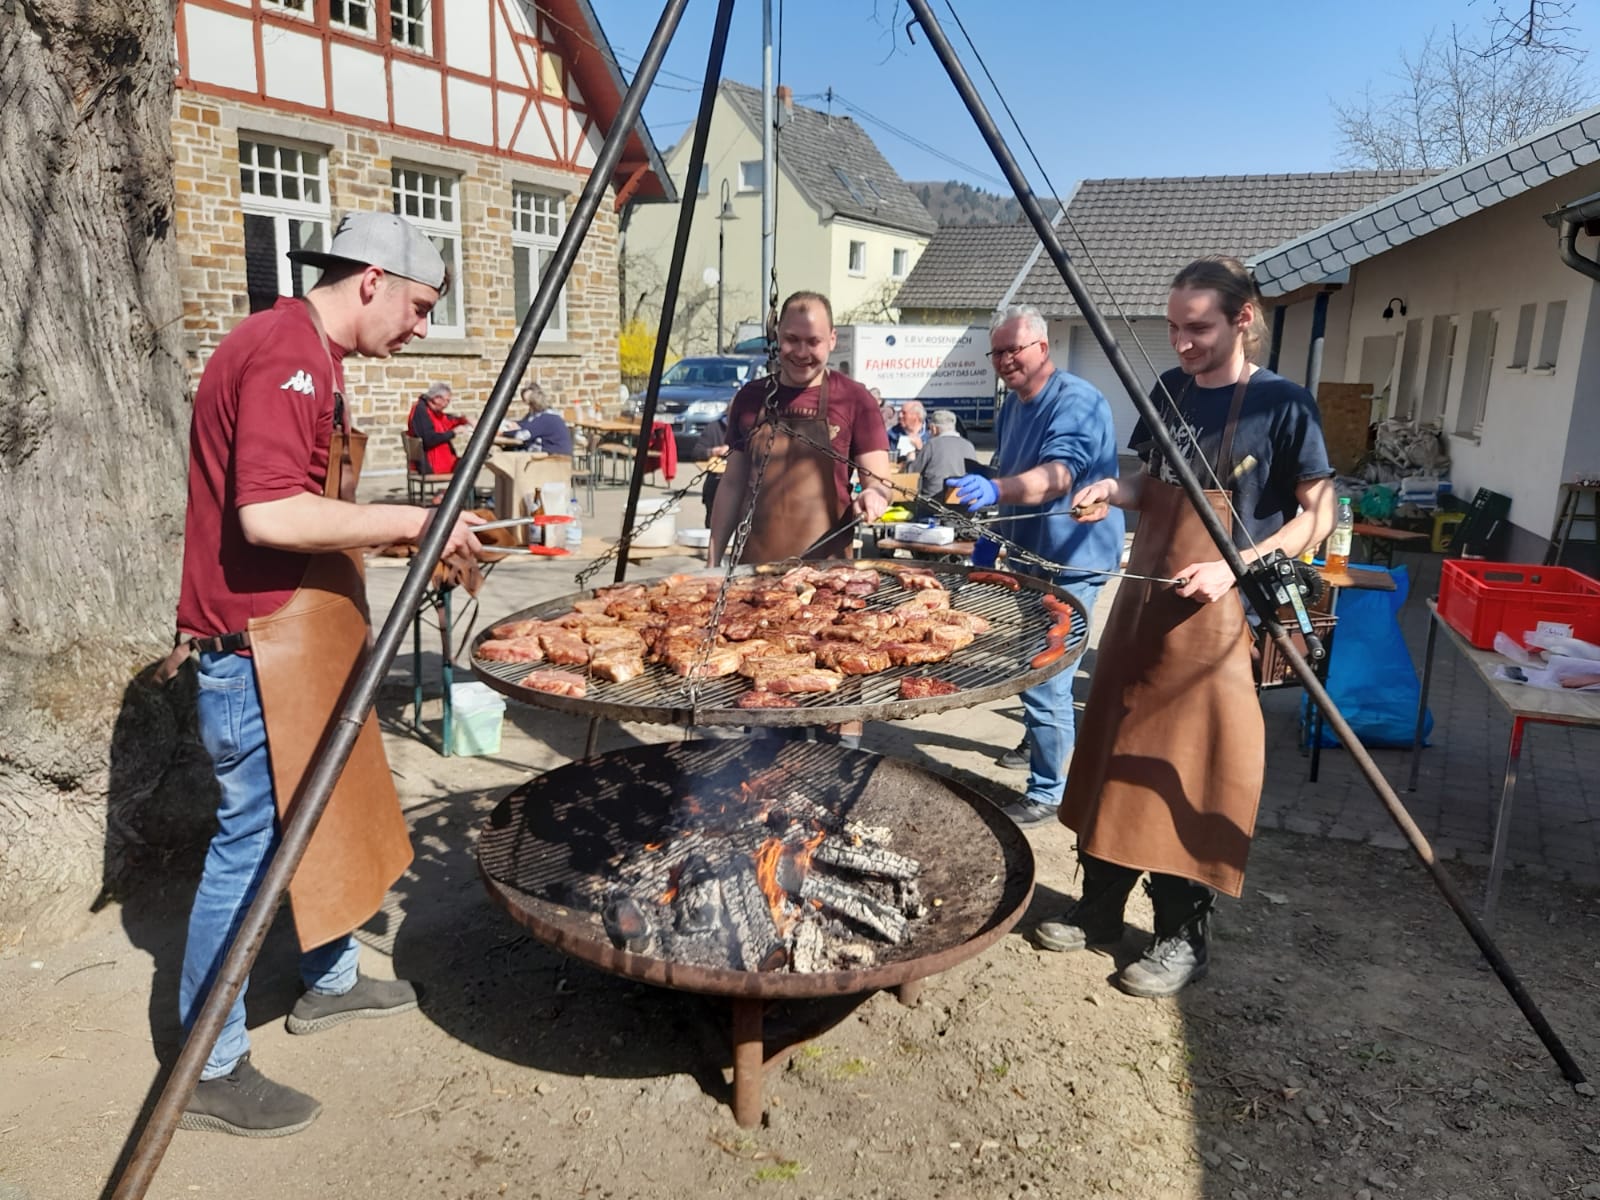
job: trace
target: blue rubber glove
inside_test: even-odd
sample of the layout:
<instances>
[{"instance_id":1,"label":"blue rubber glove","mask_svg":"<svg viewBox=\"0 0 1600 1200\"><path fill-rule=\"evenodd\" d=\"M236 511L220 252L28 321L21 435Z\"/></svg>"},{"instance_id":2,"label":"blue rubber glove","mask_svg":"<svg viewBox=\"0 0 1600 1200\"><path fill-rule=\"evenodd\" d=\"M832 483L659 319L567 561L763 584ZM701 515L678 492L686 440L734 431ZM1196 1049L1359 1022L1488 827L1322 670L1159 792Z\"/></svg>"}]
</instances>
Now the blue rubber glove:
<instances>
[{"instance_id":1,"label":"blue rubber glove","mask_svg":"<svg viewBox=\"0 0 1600 1200\"><path fill-rule=\"evenodd\" d=\"M970 474L956 478L946 479L946 486L956 488L957 500L971 511L975 511L998 504L999 500L999 490L995 481L980 475Z\"/></svg>"},{"instance_id":2,"label":"blue rubber glove","mask_svg":"<svg viewBox=\"0 0 1600 1200\"><path fill-rule=\"evenodd\" d=\"M976 568L985 569L994 567L999 557L1000 543L988 537L980 537L975 543L971 557L972 565Z\"/></svg>"}]
</instances>

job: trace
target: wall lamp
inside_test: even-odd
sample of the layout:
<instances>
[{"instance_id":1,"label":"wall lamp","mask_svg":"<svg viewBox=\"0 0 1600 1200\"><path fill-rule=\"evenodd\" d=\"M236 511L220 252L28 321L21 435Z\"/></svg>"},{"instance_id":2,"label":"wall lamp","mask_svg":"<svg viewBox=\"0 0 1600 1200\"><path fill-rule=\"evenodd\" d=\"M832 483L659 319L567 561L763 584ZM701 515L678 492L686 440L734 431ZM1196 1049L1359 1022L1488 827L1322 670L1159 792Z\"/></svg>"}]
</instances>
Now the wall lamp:
<instances>
[{"instance_id":1,"label":"wall lamp","mask_svg":"<svg viewBox=\"0 0 1600 1200\"><path fill-rule=\"evenodd\" d=\"M1391 298L1382 313L1382 319L1391 320L1396 314L1396 305L1398 305L1399 315L1403 317L1407 315L1407 307L1402 298L1396 296Z\"/></svg>"}]
</instances>

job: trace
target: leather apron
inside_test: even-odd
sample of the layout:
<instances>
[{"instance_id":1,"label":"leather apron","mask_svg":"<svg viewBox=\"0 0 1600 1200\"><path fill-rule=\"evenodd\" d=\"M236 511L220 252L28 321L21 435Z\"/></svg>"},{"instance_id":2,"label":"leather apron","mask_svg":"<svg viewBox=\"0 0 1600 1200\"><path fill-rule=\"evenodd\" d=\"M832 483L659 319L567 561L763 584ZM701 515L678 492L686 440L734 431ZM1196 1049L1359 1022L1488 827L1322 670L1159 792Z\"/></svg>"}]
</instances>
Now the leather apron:
<instances>
[{"instance_id":1,"label":"leather apron","mask_svg":"<svg viewBox=\"0 0 1600 1200\"><path fill-rule=\"evenodd\" d=\"M806 417L783 411L770 418L764 409L747 441L747 452L752 464L767 456L759 495L755 500L750 532L740 562L747 565L796 557L841 523L848 506L836 485L835 460L821 448L833 445L834 430L829 423L828 396L830 371L824 371L819 385L816 416ZM819 545L806 556L811 559L848 558L854 539L847 529Z\"/></svg>"},{"instance_id":2,"label":"leather apron","mask_svg":"<svg viewBox=\"0 0 1600 1200\"><path fill-rule=\"evenodd\" d=\"M1081 852L1126 867L1195 879L1231 896L1239 896L1264 778L1265 728L1252 677L1250 628L1236 592L1209 604L1179 597L1171 584L1123 579L1103 633L1084 716L1080 722L1061 810L1061 821L1077 832ZM1168 579L1190 564L1216 560L1216 547L1182 489L1150 474L1145 478L1128 571ZM1217 463L1219 478L1231 478L1234 433L1249 377L1235 389ZM1225 492L1206 492L1229 534L1233 523Z\"/></svg>"},{"instance_id":3,"label":"leather apron","mask_svg":"<svg viewBox=\"0 0 1600 1200\"><path fill-rule=\"evenodd\" d=\"M280 823L288 819L299 799L309 768L333 732L337 715L369 647L370 635L362 560L357 550L311 555L301 583L289 600L271 614L248 621ZM374 713L369 713L288 889L300 947L311 949L352 932L379 911L388 890L412 860L412 848ZM342 396L335 392L336 410L323 495L353 502L367 436L342 427Z\"/></svg>"}]
</instances>

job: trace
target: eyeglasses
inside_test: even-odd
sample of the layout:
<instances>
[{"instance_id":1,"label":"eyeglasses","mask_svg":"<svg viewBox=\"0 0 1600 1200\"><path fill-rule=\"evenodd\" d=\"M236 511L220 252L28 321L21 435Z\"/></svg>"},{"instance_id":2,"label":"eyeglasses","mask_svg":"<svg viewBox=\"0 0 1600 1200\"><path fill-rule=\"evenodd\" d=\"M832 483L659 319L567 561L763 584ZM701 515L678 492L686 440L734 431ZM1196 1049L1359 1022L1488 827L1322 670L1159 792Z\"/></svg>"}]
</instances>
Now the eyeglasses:
<instances>
[{"instance_id":1,"label":"eyeglasses","mask_svg":"<svg viewBox=\"0 0 1600 1200\"><path fill-rule=\"evenodd\" d=\"M993 349L988 352L987 357L994 362L998 362L1004 359L1020 356L1022 352L1036 345L1045 344L1041 339L1035 341L1013 346Z\"/></svg>"}]
</instances>

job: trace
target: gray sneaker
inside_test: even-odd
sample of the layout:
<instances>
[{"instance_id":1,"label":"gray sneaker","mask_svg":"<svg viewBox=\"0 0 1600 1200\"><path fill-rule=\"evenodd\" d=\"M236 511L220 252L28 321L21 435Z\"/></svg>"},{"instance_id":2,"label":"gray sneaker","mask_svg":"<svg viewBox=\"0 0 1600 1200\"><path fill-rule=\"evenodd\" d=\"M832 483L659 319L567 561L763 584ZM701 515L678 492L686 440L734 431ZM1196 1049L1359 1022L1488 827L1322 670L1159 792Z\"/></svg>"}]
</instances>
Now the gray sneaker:
<instances>
[{"instance_id":1,"label":"gray sneaker","mask_svg":"<svg viewBox=\"0 0 1600 1200\"><path fill-rule=\"evenodd\" d=\"M1059 812L1058 806L1049 805L1024 798L1003 806L1001 811L1019 826L1024 827L1042 823L1056 818Z\"/></svg>"},{"instance_id":2,"label":"gray sneaker","mask_svg":"<svg viewBox=\"0 0 1600 1200\"><path fill-rule=\"evenodd\" d=\"M319 1032L350 1020L382 1018L417 1009L418 993L410 982L402 980L380 980L359 976L356 985L348 992L337 995L322 994L308 991L297 1001L287 1019L287 1029L292 1034L307 1034Z\"/></svg>"},{"instance_id":3,"label":"gray sneaker","mask_svg":"<svg viewBox=\"0 0 1600 1200\"><path fill-rule=\"evenodd\" d=\"M218 1132L259 1139L291 1135L308 1127L322 1110L320 1103L308 1095L268 1079L253 1066L248 1051L237 1061L229 1075L199 1082L179 1122L181 1129Z\"/></svg>"}]
</instances>

